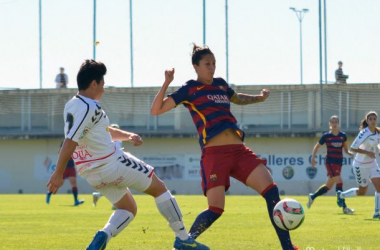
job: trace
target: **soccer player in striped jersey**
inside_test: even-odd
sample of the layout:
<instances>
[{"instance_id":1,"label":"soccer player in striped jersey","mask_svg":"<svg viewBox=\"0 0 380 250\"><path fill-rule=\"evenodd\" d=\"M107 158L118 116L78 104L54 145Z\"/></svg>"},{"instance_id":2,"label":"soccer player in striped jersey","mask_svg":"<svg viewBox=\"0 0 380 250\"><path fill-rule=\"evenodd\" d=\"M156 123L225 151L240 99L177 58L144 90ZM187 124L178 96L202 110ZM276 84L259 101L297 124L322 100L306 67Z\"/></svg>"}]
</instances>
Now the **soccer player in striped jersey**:
<instances>
[{"instance_id":1,"label":"soccer player in striped jersey","mask_svg":"<svg viewBox=\"0 0 380 250\"><path fill-rule=\"evenodd\" d=\"M207 198L209 207L198 215L190 230L191 237L196 238L214 223L224 212L225 202L225 193L230 185L230 177L233 177L261 194L266 201L270 219L281 243L282 249L287 250L299 249L292 245L289 232L278 228L273 221L273 208L280 200L279 191L270 173L265 165L266 161L258 157L248 148L243 143L244 133L237 125L237 121L230 111L230 102L240 105L257 103L265 101L269 95L269 90L263 89L260 95L252 95L235 92L223 78L214 78L216 63L214 55L208 47L199 47L194 44L192 56L192 64L197 74L197 80L190 80L176 91L165 98L165 92L174 78L174 69L165 70L165 80L162 87L156 96L152 104L151 115L159 115L167 112L181 103L189 110L199 136L199 143L202 151L201 162L201 168L202 186L204 194Z\"/></svg>"},{"instance_id":2,"label":"soccer player in striped jersey","mask_svg":"<svg viewBox=\"0 0 380 250\"><path fill-rule=\"evenodd\" d=\"M310 208L316 198L328 192L332 188L335 183L336 187L336 192L343 190L343 182L341 176L341 171L343 160L343 149L345 153L352 157L352 153L348 151L347 140L347 135L343 132L339 131L339 117L335 115L329 118L330 131L324 134L323 135L314 147L312 154L312 158L311 163L314 168L316 164L316 155L320 146L326 144L327 149L327 153L325 159L325 165L327 172L328 177L326 183L320 187L318 189L314 194L310 193L308 202L306 207ZM343 212L346 214L353 214L354 210L349 208L343 199L342 207L343 205Z\"/></svg>"},{"instance_id":3,"label":"soccer player in striped jersey","mask_svg":"<svg viewBox=\"0 0 380 250\"><path fill-rule=\"evenodd\" d=\"M136 217L137 206L129 188L137 190L153 196L157 207L161 214L167 221L175 235L174 247L183 250L208 250L209 248L197 242L188 235L182 220L182 215L175 198L170 193L163 182L154 174L153 167L140 160L129 153L123 151L116 145L115 141L130 141L135 146L140 146L143 142L139 135L111 127L107 116L99 102L104 92L104 76L107 70L104 64L93 60L86 60L81 66L77 76L78 94L66 103L64 110L65 128L65 139L58 157L56 168L47 185L50 192L56 193L59 188L63 183L62 177L66 164L72 155L76 165L78 174L86 179L90 185L108 199L117 209L110 217L104 228L98 231L95 235L87 250L103 250L111 238L116 236Z\"/></svg>"},{"instance_id":4,"label":"soccer player in striped jersey","mask_svg":"<svg viewBox=\"0 0 380 250\"><path fill-rule=\"evenodd\" d=\"M380 209L380 170L376 160L376 155L380 154L380 128L377 127L378 114L374 111L369 111L361 122L359 134L351 145L351 151L355 152L356 155L352 165L358 187L359 188L352 188L344 192L338 191L337 193L338 205L343 206L343 200L346 198L365 195L367 193L369 182L372 182L375 188L375 206L373 218L376 219L380 219L379 211Z\"/></svg>"}]
</instances>

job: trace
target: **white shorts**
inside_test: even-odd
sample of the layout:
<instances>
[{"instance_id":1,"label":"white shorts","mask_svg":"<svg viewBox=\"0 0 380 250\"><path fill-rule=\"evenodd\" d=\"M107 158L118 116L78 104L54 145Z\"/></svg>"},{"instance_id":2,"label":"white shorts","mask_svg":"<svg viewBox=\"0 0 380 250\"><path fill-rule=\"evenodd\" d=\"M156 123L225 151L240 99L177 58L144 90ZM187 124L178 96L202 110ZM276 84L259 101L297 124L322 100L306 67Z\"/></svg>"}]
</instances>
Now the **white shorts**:
<instances>
[{"instance_id":1,"label":"white shorts","mask_svg":"<svg viewBox=\"0 0 380 250\"><path fill-rule=\"evenodd\" d=\"M98 168L93 169L88 173L86 178L88 182L92 187L94 189L98 191L104 196L113 204L117 202L128 192L128 188L143 192L151 185L154 168L129 153L123 152L116 160Z\"/></svg>"},{"instance_id":2,"label":"white shorts","mask_svg":"<svg viewBox=\"0 0 380 250\"><path fill-rule=\"evenodd\" d=\"M380 178L380 170L376 161L376 159L374 162L367 164L362 164L355 161L353 163L353 170L356 180L357 184L363 187L367 187L370 182L372 178Z\"/></svg>"}]
</instances>

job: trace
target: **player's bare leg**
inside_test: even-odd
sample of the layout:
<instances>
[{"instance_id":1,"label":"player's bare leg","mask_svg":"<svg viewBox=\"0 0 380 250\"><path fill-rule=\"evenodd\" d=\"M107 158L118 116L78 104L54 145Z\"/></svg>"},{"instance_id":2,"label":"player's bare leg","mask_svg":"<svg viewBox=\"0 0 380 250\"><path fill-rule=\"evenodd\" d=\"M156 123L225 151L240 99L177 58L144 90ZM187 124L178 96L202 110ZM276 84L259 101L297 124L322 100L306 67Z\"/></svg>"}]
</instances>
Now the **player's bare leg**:
<instances>
[{"instance_id":1,"label":"player's bare leg","mask_svg":"<svg viewBox=\"0 0 380 250\"><path fill-rule=\"evenodd\" d=\"M252 188L262 195L265 200L266 200L268 213L273 226L275 229L283 250L293 250L298 248L293 245L291 241L289 232L278 228L273 219L273 210L276 204L280 201L279 192L277 186L273 181L272 177L269 171L263 164L259 164L250 174L247 179L246 185Z\"/></svg>"}]
</instances>

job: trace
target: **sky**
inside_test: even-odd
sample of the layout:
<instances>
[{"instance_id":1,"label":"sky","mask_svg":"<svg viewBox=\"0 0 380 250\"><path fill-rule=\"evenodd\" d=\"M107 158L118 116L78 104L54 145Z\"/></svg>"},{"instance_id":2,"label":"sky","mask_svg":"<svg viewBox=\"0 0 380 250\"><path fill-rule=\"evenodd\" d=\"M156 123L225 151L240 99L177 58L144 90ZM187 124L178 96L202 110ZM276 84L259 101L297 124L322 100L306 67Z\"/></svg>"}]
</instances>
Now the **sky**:
<instances>
[{"instance_id":1,"label":"sky","mask_svg":"<svg viewBox=\"0 0 380 250\"><path fill-rule=\"evenodd\" d=\"M238 85L296 84L300 84L300 24L294 12L288 8L309 9L302 22L303 52L303 84L315 84L320 82L319 63L319 33L318 0L228 0L229 66L229 82ZM174 67L176 71L172 86L180 86L188 80L197 78L191 63L191 42L203 45L203 0L132 0L133 26L133 45L134 87L162 86L165 69ZM380 83L380 0L326 0L327 22L327 81L333 82L338 60L343 61L343 69L345 74L349 75L348 83ZM93 57L93 0L42 0L42 88L55 88L54 78L63 66L69 78L69 88L76 88L76 75L82 62ZM40 88L39 33L39 0L0 0L0 88L12 88L33 89ZM96 49L96 59L106 64L108 70L105 80L107 86L122 87L131 87L131 73L129 0L97 0L96 40L100 42ZM215 76L227 78L226 63L225 0L206 0L206 43L215 55L217 63Z\"/></svg>"}]
</instances>

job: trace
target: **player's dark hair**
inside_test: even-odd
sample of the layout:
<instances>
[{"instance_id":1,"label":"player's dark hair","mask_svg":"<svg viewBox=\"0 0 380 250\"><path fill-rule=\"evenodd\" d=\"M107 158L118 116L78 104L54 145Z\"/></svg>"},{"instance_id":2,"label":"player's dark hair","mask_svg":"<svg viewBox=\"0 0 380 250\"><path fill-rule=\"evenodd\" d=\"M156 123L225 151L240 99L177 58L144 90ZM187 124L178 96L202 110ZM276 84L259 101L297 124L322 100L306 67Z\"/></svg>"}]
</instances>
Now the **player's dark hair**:
<instances>
[{"instance_id":1,"label":"player's dark hair","mask_svg":"<svg viewBox=\"0 0 380 250\"><path fill-rule=\"evenodd\" d=\"M78 90L86 90L90 85L93 80L94 80L99 84L100 82L103 78L107 71L107 70L106 66L102 63L91 59L86 59L82 64L77 75L77 80Z\"/></svg>"},{"instance_id":2,"label":"player's dark hair","mask_svg":"<svg viewBox=\"0 0 380 250\"><path fill-rule=\"evenodd\" d=\"M201 61L203 57L208 54L214 55L212 51L206 46L200 47L202 46L199 46L194 43L193 42L192 60L192 64L200 66L199 65L200 59Z\"/></svg>"},{"instance_id":3,"label":"player's dark hair","mask_svg":"<svg viewBox=\"0 0 380 250\"><path fill-rule=\"evenodd\" d=\"M361 130L367 127L368 127L368 125L367 121L369 116L373 115L377 117L378 117L378 114L374 111L369 111L361 121L360 125L359 130Z\"/></svg>"}]
</instances>

